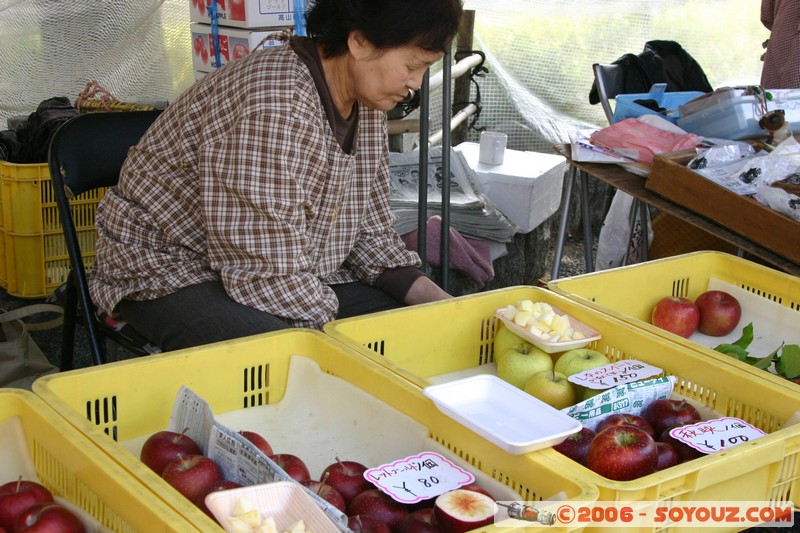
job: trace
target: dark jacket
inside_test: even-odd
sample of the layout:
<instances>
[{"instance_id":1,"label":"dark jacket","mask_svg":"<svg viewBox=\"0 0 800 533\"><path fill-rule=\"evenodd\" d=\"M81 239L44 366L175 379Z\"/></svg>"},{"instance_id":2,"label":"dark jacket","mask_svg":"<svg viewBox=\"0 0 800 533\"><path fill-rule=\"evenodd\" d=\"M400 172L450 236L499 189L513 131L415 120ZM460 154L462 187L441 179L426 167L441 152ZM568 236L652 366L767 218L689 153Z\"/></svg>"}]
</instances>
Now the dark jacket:
<instances>
[{"instance_id":1,"label":"dark jacket","mask_svg":"<svg viewBox=\"0 0 800 533\"><path fill-rule=\"evenodd\" d=\"M630 53L623 55L612 63L623 66L623 94L647 93L654 83L667 83L666 92L687 91L696 91L709 92L713 90L703 70L696 60L677 43L673 41L663 41L658 40L647 42L642 53L637 55ZM589 97L590 104L596 104L601 102L596 88L593 84Z\"/></svg>"}]
</instances>

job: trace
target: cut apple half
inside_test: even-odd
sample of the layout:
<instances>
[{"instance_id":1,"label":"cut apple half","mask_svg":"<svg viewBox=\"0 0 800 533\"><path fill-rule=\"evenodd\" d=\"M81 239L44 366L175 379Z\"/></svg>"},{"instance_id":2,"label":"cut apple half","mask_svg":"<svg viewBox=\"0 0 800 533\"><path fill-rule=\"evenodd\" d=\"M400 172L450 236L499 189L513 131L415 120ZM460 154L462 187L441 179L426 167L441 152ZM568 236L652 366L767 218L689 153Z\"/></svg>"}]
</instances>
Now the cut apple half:
<instances>
[{"instance_id":1,"label":"cut apple half","mask_svg":"<svg viewBox=\"0 0 800 533\"><path fill-rule=\"evenodd\" d=\"M445 493L437 497L434 508L434 512L438 526L446 533L461 533L489 525L493 523L497 508L496 503L490 497L478 492L462 489L457 489Z\"/></svg>"}]
</instances>

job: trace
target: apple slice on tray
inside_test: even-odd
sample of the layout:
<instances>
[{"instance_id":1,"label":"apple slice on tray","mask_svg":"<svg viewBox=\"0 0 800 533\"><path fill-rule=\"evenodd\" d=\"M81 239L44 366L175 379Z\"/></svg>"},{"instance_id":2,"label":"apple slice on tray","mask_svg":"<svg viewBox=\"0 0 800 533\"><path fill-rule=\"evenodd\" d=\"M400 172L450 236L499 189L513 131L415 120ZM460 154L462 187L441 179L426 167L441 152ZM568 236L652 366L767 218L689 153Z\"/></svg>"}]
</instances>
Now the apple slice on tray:
<instances>
[{"instance_id":1,"label":"apple slice on tray","mask_svg":"<svg viewBox=\"0 0 800 533\"><path fill-rule=\"evenodd\" d=\"M535 302L531 300L520 300L516 304L495 310L495 316L502 321L509 330L548 353L554 353L584 347L601 338L600 333L596 330L572 317L546 302Z\"/></svg>"}]
</instances>

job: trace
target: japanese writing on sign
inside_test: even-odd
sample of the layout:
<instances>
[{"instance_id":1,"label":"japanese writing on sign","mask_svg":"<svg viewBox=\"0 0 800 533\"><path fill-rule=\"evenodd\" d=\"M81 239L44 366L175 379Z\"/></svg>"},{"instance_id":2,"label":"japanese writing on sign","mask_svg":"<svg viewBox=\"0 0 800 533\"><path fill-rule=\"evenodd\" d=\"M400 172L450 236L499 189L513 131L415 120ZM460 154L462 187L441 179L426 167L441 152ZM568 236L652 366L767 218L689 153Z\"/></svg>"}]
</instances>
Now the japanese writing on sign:
<instances>
[{"instance_id":1,"label":"japanese writing on sign","mask_svg":"<svg viewBox=\"0 0 800 533\"><path fill-rule=\"evenodd\" d=\"M571 375L568 380L578 385L597 390L602 390L637 381L661 374L663 370L659 368L637 360L621 360L616 362Z\"/></svg>"},{"instance_id":2,"label":"japanese writing on sign","mask_svg":"<svg viewBox=\"0 0 800 533\"><path fill-rule=\"evenodd\" d=\"M668 433L673 437L705 454L711 454L749 441L767 434L763 431L740 419L732 417L724 417L674 428Z\"/></svg>"},{"instance_id":3,"label":"japanese writing on sign","mask_svg":"<svg viewBox=\"0 0 800 533\"><path fill-rule=\"evenodd\" d=\"M430 499L442 494L473 482L475 478L471 473L461 468L435 452L422 452L422 453L369 469L364 472L364 477L398 502L405 503L413 503L423 500Z\"/></svg>"}]
</instances>

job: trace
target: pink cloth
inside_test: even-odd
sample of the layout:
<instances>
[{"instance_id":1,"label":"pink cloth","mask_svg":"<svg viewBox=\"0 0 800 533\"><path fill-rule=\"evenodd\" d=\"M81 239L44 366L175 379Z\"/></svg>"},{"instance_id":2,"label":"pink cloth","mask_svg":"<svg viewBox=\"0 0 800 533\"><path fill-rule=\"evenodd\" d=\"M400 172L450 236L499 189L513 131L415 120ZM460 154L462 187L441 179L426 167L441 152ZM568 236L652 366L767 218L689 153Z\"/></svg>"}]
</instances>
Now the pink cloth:
<instances>
[{"instance_id":1,"label":"pink cloth","mask_svg":"<svg viewBox=\"0 0 800 533\"><path fill-rule=\"evenodd\" d=\"M494 278L493 265L488 243L481 240L466 238L451 227L449 231L450 239L450 268L463 272L473 280L481 289L486 282ZM426 227L426 261L433 266L441 266L440 252L441 248L441 225L442 221L440 216L433 216L428 221ZM408 249L418 251L418 232L415 230L401 236Z\"/></svg>"},{"instance_id":2,"label":"pink cloth","mask_svg":"<svg viewBox=\"0 0 800 533\"><path fill-rule=\"evenodd\" d=\"M637 161L646 164L651 164L655 154L674 152L694 148L702 140L695 134L679 134L667 131L648 124L635 118L628 118L600 130L590 136L590 141L594 144L613 150L618 149L634 150L638 152Z\"/></svg>"}]
</instances>

